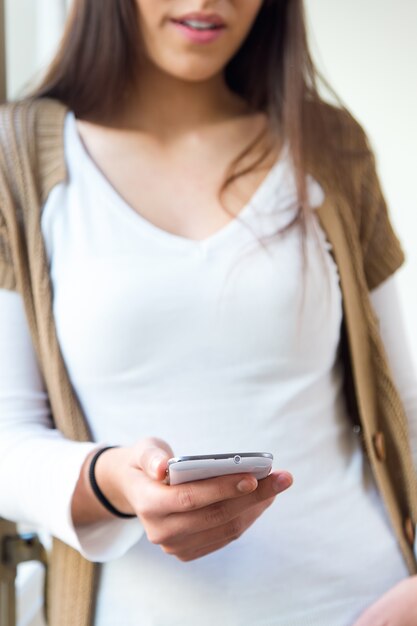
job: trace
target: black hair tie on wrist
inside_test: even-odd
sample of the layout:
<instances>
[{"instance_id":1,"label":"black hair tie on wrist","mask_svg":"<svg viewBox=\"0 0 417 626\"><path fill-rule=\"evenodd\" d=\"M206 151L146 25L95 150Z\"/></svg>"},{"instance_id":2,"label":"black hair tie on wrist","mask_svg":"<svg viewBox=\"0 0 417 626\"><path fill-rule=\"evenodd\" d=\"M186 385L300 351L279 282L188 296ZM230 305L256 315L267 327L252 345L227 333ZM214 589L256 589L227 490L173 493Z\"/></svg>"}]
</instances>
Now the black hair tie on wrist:
<instances>
[{"instance_id":1,"label":"black hair tie on wrist","mask_svg":"<svg viewBox=\"0 0 417 626\"><path fill-rule=\"evenodd\" d=\"M104 495L100 489L97 483L94 472L96 463L101 454L110 449L118 447L119 446L108 446L99 450L93 457L90 464L89 471L89 478L92 489L95 495L102 505L110 512L117 517L122 518L133 518L137 517L136 515L123 513L117 510L109 501Z\"/></svg>"}]
</instances>

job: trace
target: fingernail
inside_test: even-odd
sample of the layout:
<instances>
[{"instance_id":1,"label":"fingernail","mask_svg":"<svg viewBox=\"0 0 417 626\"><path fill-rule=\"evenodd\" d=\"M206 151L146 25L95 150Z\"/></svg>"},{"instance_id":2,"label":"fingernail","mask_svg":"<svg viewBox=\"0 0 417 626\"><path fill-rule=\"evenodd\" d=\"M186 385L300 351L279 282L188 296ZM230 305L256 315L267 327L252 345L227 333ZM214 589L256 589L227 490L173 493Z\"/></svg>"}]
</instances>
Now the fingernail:
<instances>
[{"instance_id":1,"label":"fingernail","mask_svg":"<svg viewBox=\"0 0 417 626\"><path fill-rule=\"evenodd\" d=\"M150 468L152 473L156 474L158 473L158 469L162 461L166 458L161 455L154 458L151 462Z\"/></svg>"},{"instance_id":2,"label":"fingernail","mask_svg":"<svg viewBox=\"0 0 417 626\"><path fill-rule=\"evenodd\" d=\"M255 490L258 484L257 480L255 478L251 479L249 478L245 478L240 481L237 485L238 492L239 491L243 493L247 493L251 492Z\"/></svg>"},{"instance_id":3,"label":"fingernail","mask_svg":"<svg viewBox=\"0 0 417 626\"><path fill-rule=\"evenodd\" d=\"M289 487L292 483L293 482L291 476L287 474L280 474L274 478L273 481L273 487L276 492L279 492L284 490Z\"/></svg>"}]
</instances>

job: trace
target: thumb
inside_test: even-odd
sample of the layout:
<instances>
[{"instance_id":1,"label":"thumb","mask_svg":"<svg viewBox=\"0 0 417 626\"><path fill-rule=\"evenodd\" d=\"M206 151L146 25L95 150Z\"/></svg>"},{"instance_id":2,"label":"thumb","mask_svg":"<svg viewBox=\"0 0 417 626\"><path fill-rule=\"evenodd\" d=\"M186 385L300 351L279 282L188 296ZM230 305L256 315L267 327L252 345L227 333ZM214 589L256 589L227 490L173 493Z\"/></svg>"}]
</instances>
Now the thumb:
<instances>
[{"instance_id":1,"label":"thumb","mask_svg":"<svg viewBox=\"0 0 417 626\"><path fill-rule=\"evenodd\" d=\"M150 478L157 481L163 481L166 476L167 464L168 460L174 456L172 448L163 440L155 438L147 438L138 442L135 452L137 463L141 470Z\"/></svg>"}]
</instances>

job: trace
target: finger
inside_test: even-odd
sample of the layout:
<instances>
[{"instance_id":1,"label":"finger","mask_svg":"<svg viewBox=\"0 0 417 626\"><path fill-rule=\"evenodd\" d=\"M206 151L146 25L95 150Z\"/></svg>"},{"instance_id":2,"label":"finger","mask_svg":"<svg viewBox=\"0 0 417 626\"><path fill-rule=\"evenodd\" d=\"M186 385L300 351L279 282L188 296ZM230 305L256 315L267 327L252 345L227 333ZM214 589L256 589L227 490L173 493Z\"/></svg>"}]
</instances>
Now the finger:
<instances>
[{"instance_id":1,"label":"finger","mask_svg":"<svg viewBox=\"0 0 417 626\"><path fill-rule=\"evenodd\" d=\"M161 481L165 479L168 460L174 456L172 448L163 440L155 438L147 438L139 441L134 447L133 452L133 464L140 469L150 478L157 481Z\"/></svg>"},{"instance_id":2,"label":"finger","mask_svg":"<svg viewBox=\"0 0 417 626\"><path fill-rule=\"evenodd\" d=\"M238 538L241 534L235 527L230 534L229 530L224 532L225 539L222 539L203 545L202 541L202 537L200 537L200 543L196 544L187 544L187 547L176 551L176 552L168 546L163 546L163 550L167 553L173 554L182 561L187 562L205 556L225 547ZM275 498L273 497L265 501L256 507L256 511L249 513L243 520L244 529L246 530L252 525L265 509L271 505Z\"/></svg>"},{"instance_id":3,"label":"finger","mask_svg":"<svg viewBox=\"0 0 417 626\"><path fill-rule=\"evenodd\" d=\"M151 513L156 510L161 517L174 514L182 514L204 508L214 503L240 497L255 490L258 485L257 479L249 474L235 474L190 482L178 485L168 485L158 484L157 488L147 489L147 496L146 501L148 510L143 513Z\"/></svg>"},{"instance_id":4,"label":"finger","mask_svg":"<svg viewBox=\"0 0 417 626\"><path fill-rule=\"evenodd\" d=\"M275 472L257 483L254 477L247 474L234 475L235 481L229 476L223 476L219 478L200 481L177 486L176 499L180 506L173 512L182 513L197 510L221 503L221 506L213 508L219 513L219 524L232 518L222 520L220 512L224 510L226 516L229 509L233 517L259 502L275 496L289 487L293 481L291 474L287 472Z\"/></svg>"},{"instance_id":5,"label":"finger","mask_svg":"<svg viewBox=\"0 0 417 626\"><path fill-rule=\"evenodd\" d=\"M222 542L197 550L186 550L174 555L180 560L184 562L192 561L205 556L212 553L217 550L221 549L230 543L229 541L224 541L226 542Z\"/></svg>"},{"instance_id":6,"label":"finger","mask_svg":"<svg viewBox=\"0 0 417 626\"><path fill-rule=\"evenodd\" d=\"M166 517L162 531L165 537L190 534L219 526L228 522L252 507L264 501L274 497L289 487L292 483L292 476L287 472L277 472L260 481L256 489L252 488L257 482L254 477L244 474L211 479L175 486L160 485L158 490L152 489L146 500L150 507L149 514L153 510L157 510ZM252 489L248 496L242 493L242 479L244 487ZM170 510L172 515L167 516Z\"/></svg>"},{"instance_id":7,"label":"finger","mask_svg":"<svg viewBox=\"0 0 417 626\"><path fill-rule=\"evenodd\" d=\"M214 545L221 543L228 543L237 539L244 533L273 502L275 498L271 498L256 505L241 515L234 518L225 524L208 530L195 533L191 535L177 535L172 538L168 538L161 546L165 551L172 554L176 554L185 551L196 551Z\"/></svg>"},{"instance_id":8,"label":"finger","mask_svg":"<svg viewBox=\"0 0 417 626\"><path fill-rule=\"evenodd\" d=\"M254 501L260 502L281 493L290 487L294 481L292 474L287 471L275 471L259 482L258 489L252 494L248 500L250 507Z\"/></svg>"}]
</instances>

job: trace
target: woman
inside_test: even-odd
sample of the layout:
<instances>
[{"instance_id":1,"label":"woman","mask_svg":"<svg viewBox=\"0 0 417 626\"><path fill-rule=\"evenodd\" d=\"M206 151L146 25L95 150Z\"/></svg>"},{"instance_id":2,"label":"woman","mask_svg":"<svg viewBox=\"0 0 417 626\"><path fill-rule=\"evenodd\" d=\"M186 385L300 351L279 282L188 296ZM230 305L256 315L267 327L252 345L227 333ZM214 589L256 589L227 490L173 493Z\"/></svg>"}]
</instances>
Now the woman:
<instances>
[{"instance_id":1,"label":"woman","mask_svg":"<svg viewBox=\"0 0 417 626\"><path fill-rule=\"evenodd\" d=\"M417 622L417 575L412 550L416 500L415 474L400 408L374 322L377 318L401 399L410 407L415 385L404 379L402 367L408 358L393 274L405 259L388 219L364 133L346 111L325 105L317 95L314 70L307 49L301 0L129 0L76 0L60 50L33 101L3 112L3 167L21 183L2 177L1 284L1 410L2 442L0 515L43 525L57 538L52 559L51 624L221 624L372 626L383 623L407 626ZM168 458L175 455L232 451L262 450L274 453L279 469L260 482L249 475L227 476L172 487L164 482ZM347 246L333 222L338 211L345 225ZM409 510L405 537L395 520ZM100 579L92 576L91 562L102 562ZM417 413L407 409L412 432L416 433ZM366 323L366 334L361 343L357 327ZM387 462L384 437L396 470ZM383 430L370 431L374 417ZM368 379L370 363L380 367Z\"/></svg>"}]
</instances>

